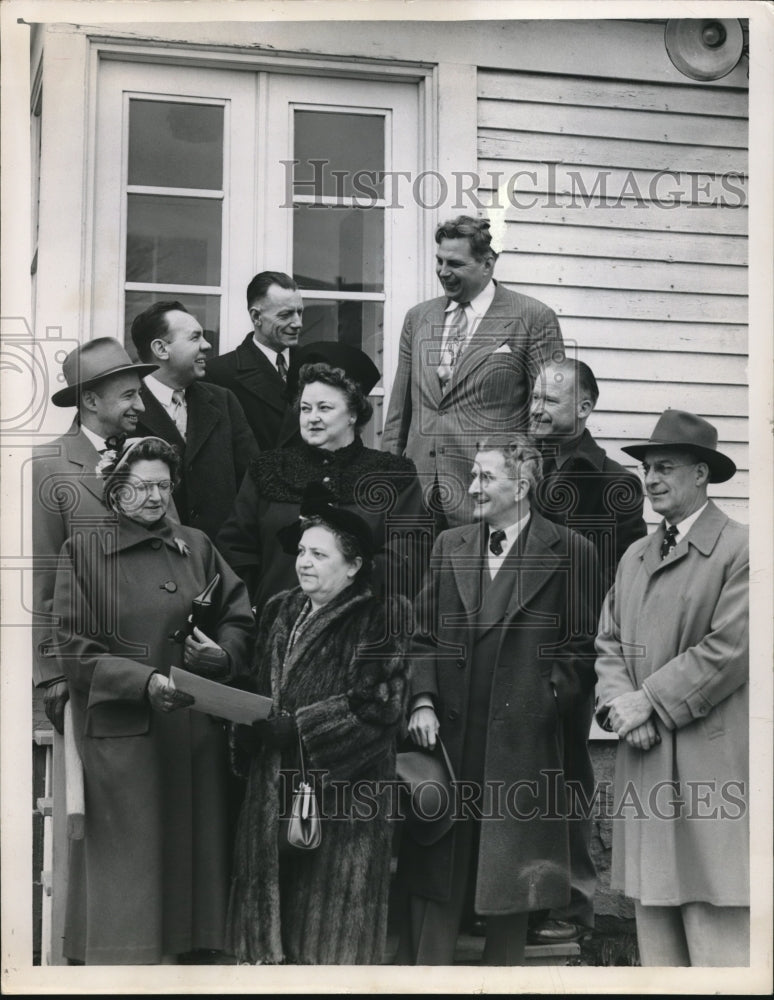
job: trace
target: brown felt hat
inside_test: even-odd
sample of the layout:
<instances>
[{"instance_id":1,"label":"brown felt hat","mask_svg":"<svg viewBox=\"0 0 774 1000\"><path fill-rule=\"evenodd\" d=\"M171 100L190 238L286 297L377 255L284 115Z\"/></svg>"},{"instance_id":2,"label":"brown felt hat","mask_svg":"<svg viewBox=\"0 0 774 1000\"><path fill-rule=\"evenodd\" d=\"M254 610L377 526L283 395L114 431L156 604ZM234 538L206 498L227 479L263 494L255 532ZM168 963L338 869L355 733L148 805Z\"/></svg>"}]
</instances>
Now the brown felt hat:
<instances>
[{"instance_id":1,"label":"brown felt hat","mask_svg":"<svg viewBox=\"0 0 774 1000\"><path fill-rule=\"evenodd\" d=\"M716 428L705 419L685 411L668 409L661 414L648 441L625 446L621 450L637 459L642 459L649 450L657 448L669 448L689 450L699 456L701 461L706 462L710 469L709 483L721 483L730 479L736 472L735 463L727 456L717 450L718 437Z\"/></svg>"},{"instance_id":2,"label":"brown felt hat","mask_svg":"<svg viewBox=\"0 0 774 1000\"><path fill-rule=\"evenodd\" d=\"M62 374L67 385L53 394L51 400L55 406L68 407L77 405L79 392L83 389L93 386L102 379L128 371L135 373L140 378L158 369L158 365L148 364L135 364L119 341L110 337L102 337L87 342L76 348L67 355L62 366Z\"/></svg>"}]
</instances>

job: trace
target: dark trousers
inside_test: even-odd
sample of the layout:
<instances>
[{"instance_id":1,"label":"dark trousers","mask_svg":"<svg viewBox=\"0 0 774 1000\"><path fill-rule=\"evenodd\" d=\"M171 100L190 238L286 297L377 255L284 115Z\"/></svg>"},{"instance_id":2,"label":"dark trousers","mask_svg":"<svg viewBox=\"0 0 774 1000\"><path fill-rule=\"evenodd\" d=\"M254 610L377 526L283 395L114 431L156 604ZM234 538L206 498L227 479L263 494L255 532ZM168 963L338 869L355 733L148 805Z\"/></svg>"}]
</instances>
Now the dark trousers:
<instances>
[{"instance_id":1,"label":"dark trousers","mask_svg":"<svg viewBox=\"0 0 774 1000\"><path fill-rule=\"evenodd\" d=\"M400 964L429 965L453 965L454 954L467 899L475 885L479 822L474 820L464 820L455 824L456 836L452 875L452 898L444 902L409 895L405 917L402 923L396 962ZM485 946L481 964L493 966L511 966L523 964L527 925L527 912L498 916L487 916Z\"/></svg>"}]
</instances>

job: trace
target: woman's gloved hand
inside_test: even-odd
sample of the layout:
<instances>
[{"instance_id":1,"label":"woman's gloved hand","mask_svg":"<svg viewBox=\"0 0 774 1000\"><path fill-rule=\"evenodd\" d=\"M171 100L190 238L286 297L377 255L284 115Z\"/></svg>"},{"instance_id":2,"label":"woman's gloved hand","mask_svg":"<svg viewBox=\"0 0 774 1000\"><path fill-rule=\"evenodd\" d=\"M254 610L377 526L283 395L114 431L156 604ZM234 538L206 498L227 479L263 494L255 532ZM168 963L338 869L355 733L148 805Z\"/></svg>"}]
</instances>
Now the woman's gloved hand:
<instances>
[{"instance_id":1,"label":"woman's gloved hand","mask_svg":"<svg viewBox=\"0 0 774 1000\"><path fill-rule=\"evenodd\" d=\"M293 715L284 713L277 716L255 721L252 725L254 737L257 745L262 745L269 749L282 750L292 745L298 738L297 724Z\"/></svg>"},{"instance_id":2,"label":"woman's gloved hand","mask_svg":"<svg viewBox=\"0 0 774 1000\"><path fill-rule=\"evenodd\" d=\"M147 688L147 695L152 708L161 712L168 713L182 708L189 707L195 703L194 697L184 692L177 690L172 680L157 672L151 675Z\"/></svg>"},{"instance_id":3,"label":"woman's gloved hand","mask_svg":"<svg viewBox=\"0 0 774 1000\"><path fill-rule=\"evenodd\" d=\"M195 627L192 634L186 637L184 645L184 664L187 669L196 674L213 680L221 680L228 677L230 673L230 659L227 652L204 633L199 628Z\"/></svg>"}]
</instances>

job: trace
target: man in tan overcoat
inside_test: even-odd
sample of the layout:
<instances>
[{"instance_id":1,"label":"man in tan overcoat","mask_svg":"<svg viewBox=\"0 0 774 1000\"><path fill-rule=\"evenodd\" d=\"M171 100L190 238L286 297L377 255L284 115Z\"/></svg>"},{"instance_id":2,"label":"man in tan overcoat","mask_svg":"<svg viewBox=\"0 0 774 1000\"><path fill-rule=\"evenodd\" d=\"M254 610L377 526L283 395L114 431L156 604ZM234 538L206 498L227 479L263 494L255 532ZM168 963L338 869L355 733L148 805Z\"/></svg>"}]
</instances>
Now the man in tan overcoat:
<instances>
[{"instance_id":1,"label":"man in tan overcoat","mask_svg":"<svg viewBox=\"0 0 774 1000\"><path fill-rule=\"evenodd\" d=\"M633 543L625 553L603 609L597 641L597 719L620 736L616 768L611 885L634 899L641 963L650 966L741 966L749 964L748 683L748 531L707 499L707 484L727 481L736 471L733 461L717 450L717 431L706 420L687 412L668 410L661 415L649 441L622 449L643 462L646 491L654 510L665 518L654 533Z\"/></svg>"}]
</instances>

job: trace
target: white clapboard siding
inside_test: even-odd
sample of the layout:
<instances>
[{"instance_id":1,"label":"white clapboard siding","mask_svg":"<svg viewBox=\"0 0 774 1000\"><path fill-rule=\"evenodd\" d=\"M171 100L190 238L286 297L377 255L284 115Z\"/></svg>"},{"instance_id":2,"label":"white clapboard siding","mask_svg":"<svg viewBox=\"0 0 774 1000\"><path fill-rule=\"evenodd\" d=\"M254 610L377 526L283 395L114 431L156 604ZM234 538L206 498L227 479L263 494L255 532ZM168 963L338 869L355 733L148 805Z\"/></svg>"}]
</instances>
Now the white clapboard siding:
<instances>
[{"instance_id":1,"label":"white clapboard siding","mask_svg":"<svg viewBox=\"0 0 774 1000\"><path fill-rule=\"evenodd\" d=\"M745 521L749 487L747 359L748 97L746 89L686 82L665 84L645 79L631 81L481 68L478 74L479 201L492 221L498 258L496 274L507 286L543 300L557 312L569 352L590 364L600 384L600 399L588 427L613 458L636 470L640 464L619 450L626 441L647 439L661 411L668 407L690 410L712 421L739 471L729 483L711 486L711 494L729 514ZM647 520L658 521L646 504Z\"/></svg>"}]
</instances>

